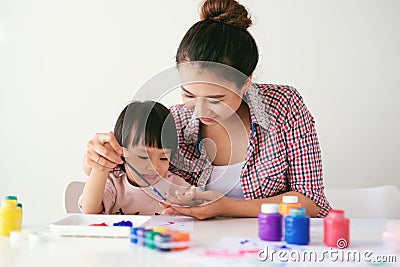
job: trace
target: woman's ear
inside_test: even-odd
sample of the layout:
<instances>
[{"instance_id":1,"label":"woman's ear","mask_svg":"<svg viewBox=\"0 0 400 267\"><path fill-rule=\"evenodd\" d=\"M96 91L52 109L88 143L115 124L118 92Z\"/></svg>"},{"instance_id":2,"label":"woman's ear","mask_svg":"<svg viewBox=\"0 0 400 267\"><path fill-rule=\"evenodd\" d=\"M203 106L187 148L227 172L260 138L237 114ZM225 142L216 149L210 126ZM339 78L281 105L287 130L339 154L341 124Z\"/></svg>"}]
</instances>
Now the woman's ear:
<instances>
[{"instance_id":1,"label":"woman's ear","mask_svg":"<svg viewBox=\"0 0 400 267\"><path fill-rule=\"evenodd\" d=\"M250 88L252 81L252 75L254 74L252 74L247 77L249 78L247 78L245 83L242 88L242 94L245 95L248 91Z\"/></svg>"}]
</instances>

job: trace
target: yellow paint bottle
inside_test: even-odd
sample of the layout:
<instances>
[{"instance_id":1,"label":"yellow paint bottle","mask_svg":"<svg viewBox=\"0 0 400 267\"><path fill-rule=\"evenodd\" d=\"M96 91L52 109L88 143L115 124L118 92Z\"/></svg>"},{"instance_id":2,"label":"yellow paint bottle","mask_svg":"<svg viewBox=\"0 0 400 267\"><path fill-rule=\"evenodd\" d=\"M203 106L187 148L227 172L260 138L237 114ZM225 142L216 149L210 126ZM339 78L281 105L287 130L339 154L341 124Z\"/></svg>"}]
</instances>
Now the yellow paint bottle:
<instances>
[{"instance_id":1,"label":"yellow paint bottle","mask_svg":"<svg viewBox=\"0 0 400 267\"><path fill-rule=\"evenodd\" d=\"M296 196L283 196L282 199L279 210L283 217L289 215L290 209L293 208L301 208L301 204L299 203L298 202L298 197Z\"/></svg>"},{"instance_id":2,"label":"yellow paint bottle","mask_svg":"<svg viewBox=\"0 0 400 267\"><path fill-rule=\"evenodd\" d=\"M5 236L9 236L11 231L14 231L21 230L22 218L22 211L20 207L18 207L18 205L16 197L6 197L6 199L2 201L0 211L0 235Z\"/></svg>"}]
</instances>

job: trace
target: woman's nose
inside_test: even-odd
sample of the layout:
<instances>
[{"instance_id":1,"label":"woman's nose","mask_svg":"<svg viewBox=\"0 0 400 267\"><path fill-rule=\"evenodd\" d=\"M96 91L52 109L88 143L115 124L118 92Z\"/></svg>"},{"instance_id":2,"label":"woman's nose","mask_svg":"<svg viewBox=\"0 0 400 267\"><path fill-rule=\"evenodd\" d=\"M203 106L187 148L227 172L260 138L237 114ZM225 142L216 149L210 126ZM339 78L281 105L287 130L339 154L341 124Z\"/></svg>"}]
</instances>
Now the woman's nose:
<instances>
[{"instance_id":1,"label":"woman's nose","mask_svg":"<svg viewBox=\"0 0 400 267\"><path fill-rule=\"evenodd\" d=\"M196 100L195 107L195 113L200 117L205 115L206 114L207 114L208 109L207 100L204 98L200 98Z\"/></svg>"}]
</instances>

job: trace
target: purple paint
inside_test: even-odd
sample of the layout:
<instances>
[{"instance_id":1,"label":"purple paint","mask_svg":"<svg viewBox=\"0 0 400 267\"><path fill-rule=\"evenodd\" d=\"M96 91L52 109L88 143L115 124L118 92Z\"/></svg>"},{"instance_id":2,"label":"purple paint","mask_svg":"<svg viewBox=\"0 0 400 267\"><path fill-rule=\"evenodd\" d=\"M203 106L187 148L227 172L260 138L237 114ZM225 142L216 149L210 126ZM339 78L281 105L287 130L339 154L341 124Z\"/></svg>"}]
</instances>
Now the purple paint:
<instances>
[{"instance_id":1,"label":"purple paint","mask_svg":"<svg viewBox=\"0 0 400 267\"><path fill-rule=\"evenodd\" d=\"M270 241L280 241L282 238L282 216L279 212L279 204L266 203L261 205L261 211L258 215L258 234L261 240Z\"/></svg>"}]
</instances>

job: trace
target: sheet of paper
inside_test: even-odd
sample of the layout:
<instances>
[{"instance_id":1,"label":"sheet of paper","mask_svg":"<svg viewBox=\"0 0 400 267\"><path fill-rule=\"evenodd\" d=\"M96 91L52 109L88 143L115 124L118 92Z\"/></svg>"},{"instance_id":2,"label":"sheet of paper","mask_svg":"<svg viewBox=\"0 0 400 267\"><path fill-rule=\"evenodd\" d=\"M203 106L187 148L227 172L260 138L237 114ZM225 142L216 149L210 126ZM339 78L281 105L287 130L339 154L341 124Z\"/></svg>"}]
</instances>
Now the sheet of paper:
<instances>
[{"instance_id":1,"label":"sheet of paper","mask_svg":"<svg viewBox=\"0 0 400 267\"><path fill-rule=\"evenodd\" d=\"M189 250L176 253L166 254L175 259L183 262L195 264L199 262L221 267L225 266L229 267L236 266L286 266L290 264L290 266L328 266L335 265L346 266L353 266L355 263L358 266L369 266L373 265L375 259L379 256L389 256L394 254L383 247L380 242L362 243L354 244L349 248L344 250L326 247L318 242L314 242L314 245L304 245L304 246L288 244L283 241L275 242L267 242L256 238L234 237L227 236L222 238L213 246L206 248L196 247L195 242ZM384 263L379 264L384 266Z\"/></svg>"},{"instance_id":2,"label":"sheet of paper","mask_svg":"<svg viewBox=\"0 0 400 267\"><path fill-rule=\"evenodd\" d=\"M158 216L154 216L150 219L146 225L148 227L165 227L169 228L173 230L182 231L193 231L194 227L194 219L193 217L183 216L168 216L160 215Z\"/></svg>"}]
</instances>

